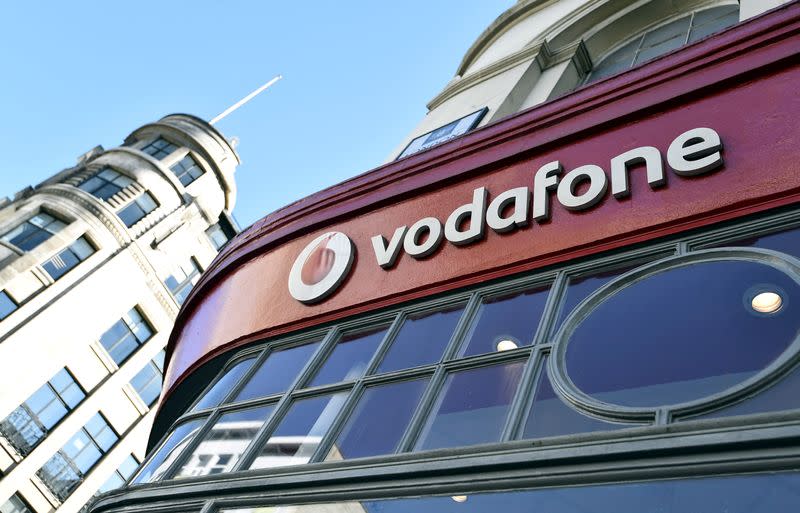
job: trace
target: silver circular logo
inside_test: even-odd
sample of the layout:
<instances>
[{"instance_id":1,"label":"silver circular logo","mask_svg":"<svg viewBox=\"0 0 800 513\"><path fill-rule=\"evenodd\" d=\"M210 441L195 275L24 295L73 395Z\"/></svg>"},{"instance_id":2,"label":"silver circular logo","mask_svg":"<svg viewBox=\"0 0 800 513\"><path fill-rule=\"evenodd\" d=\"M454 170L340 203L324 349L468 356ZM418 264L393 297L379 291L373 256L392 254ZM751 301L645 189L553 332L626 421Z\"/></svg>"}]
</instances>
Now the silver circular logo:
<instances>
[{"instance_id":1,"label":"silver circular logo","mask_svg":"<svg viewBox=\"0 0 800 513\"><path fill-rule=\"evenodd\" d=\"M335 291L347 275L352 265L354 257L354 247L351 240L344 234L340 232L327 232L312 240L298 256L291 269L288 281L288 288L293 298L304 303L314 303L322 300Z\"/></svg>"}]
</instances>

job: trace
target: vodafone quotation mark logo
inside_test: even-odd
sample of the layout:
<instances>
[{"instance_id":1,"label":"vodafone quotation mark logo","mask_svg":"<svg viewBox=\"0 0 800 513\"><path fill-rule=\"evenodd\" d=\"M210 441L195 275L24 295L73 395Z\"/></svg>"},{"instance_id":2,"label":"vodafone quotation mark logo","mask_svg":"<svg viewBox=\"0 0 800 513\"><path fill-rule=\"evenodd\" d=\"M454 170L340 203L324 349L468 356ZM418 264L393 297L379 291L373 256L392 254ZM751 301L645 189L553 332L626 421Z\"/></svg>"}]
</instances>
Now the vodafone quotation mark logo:
<instances>
[{"instance_id":1,"label":"vodafone quotation mark logo","mask_svg":"<svg viewBox=\"0 0 800 513\"><path fill-rule=\"evenodd\" d=\"M310 242L298 256L293 265L289 274L288 287L293 298L304 303L314 303L322 300L335 291L347 275L352 265L354 257L354 249L351 239L341 232L326 232Z\"/></svg>"}]
</instances>

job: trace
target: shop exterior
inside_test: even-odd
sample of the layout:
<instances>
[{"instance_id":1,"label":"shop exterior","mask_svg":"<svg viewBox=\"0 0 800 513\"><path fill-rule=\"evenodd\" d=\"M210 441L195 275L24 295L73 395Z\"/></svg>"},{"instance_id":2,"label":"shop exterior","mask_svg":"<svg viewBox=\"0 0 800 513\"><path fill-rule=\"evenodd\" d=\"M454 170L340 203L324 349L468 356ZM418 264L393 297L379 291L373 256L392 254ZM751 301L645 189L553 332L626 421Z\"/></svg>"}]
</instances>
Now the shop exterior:
<instances>
[{"instance_id":1,"label":"shop exterior","mask_svg":"<svg viewBox=\"0 0 800 513\"><path fill-rule=\"evenodd\" d=\"M792 3L655 61L387 165L309 197L266 217L229 243L189 296L170 340L163 402L151 438L151 455L127 489L102 497L90 511L165 511L254 512L285 506L287 511L491 511L779 511L800 504L800 337L800 163L797 136L800 113L800 5Z\"/></svg>"}]
</instances>

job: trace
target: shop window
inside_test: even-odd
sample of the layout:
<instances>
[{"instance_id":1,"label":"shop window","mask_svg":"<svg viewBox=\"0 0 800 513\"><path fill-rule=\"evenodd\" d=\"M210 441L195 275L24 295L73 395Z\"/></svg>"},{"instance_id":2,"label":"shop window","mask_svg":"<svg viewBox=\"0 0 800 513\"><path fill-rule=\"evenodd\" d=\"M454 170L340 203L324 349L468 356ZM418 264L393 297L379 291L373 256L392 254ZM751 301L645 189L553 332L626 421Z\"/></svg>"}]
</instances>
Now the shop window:
<instances>
[{"instance_id":1,"label":"shop window","mask_svg":"<svg viewBox=\"0 0 800 513\"><path fill-rule=\"evenodd\" d=\"M125 459L98 490L97 494L105 493L112 490L122 487L126 483L137 469L140 463L135 457L134 455L130 454Z\"/></svg>"},{"instance_id":2,"label":"shop window","mask_svg":"<svg viewBox=\"0 0 800 513\"><path fill-rule=\"evenodd\" d=\"M599 512L630 513L675 513L701 511L705 513L731 513L788 511L786 505L797 504L800 485L800 473L791 472L751 474L632 482L605 483L586 486L549 486L541 488L462 494L457 488L442 496L422 496L418 493L405 497L366 499L310 504L288 505L285 498L279 506L256 506L226 507L211 511L219 513L257 513L269 511L290 511L294 513L316 513L322 511L372 512L451 512L480 513L501 511L505 513L527 513L531 511L550 513L576 513Z\"/></svg>"},{"instance_id":3,"label":"shop window","mask_svg":"<svg viewBox=\"0 0 800 513\"><path fill-rule=\"evenodd\" d=\"M156 402L160 394L163 380L163 368L165 353L162 349L154 359L149 362L132 378L130 383L146 405L151 406Z\"/></svg>"},{"instance_id":4,"label":"shop window","mask_svg":"<svg viewBox=\"0 0 800 513\"><path fill-rule=\"evenodd\" d=\"M538 287L533 289L495 297L488 297L483 299L474 320L473 325L466 339L466 345L463 351L463 356L468 356L499 351L505 351L532 344L549 292L549 287Z\"/></svg>"},{"instance_id":5,"label":"shop window","mask_svg":"<svg viewBox=\"0 0 800 513\"><path fill-rule=\"evenodd\" d=\"M206 392L200 398L194 406L193 411L214 407L218 405L231 393L231 389L241 380L242 376L249 371L256 359L255 357L251 357L239 361L229 367L219 380Z\"/></svg>"},{"instance_id":6,"label":"shop window","mask_svg":"<svg viewBox=\"0 0 800 513\"><path fill-rule=\"evenodd\" d=\"M191 454L180 468L175 476L176 478L206 475L229 470L238 462L239 458L255 437L274 409L274 405L268 405L236 411L222 415L205 435ZM222 458L224 465L219 462Z\"/></svg>"},{"instance_id":7,"label":"shop window","mask_svg":"<svg viewBox=\"0 0 800 513\"><path fill-rule=\"evenodd\" d=\"M22 498L18 493L14 493L4 504L0 505L0 513L34 513L34 511Z\"/></svg>"},{"instance_id":8,"label":"shop window","mask_svg":"<svg viewBox=\"0 0 800 513\"><path fill-rule=\"evenodd\" d=\"M203 174L203 170L191 155L186 155L186 156L170 168L183 186L187 186L198 178Z\"/></svg>"},{"instance_id":9,"label":"shop window","mask_svg":"<svg viewBox=\"0 0 800 513\"><path fill-rule=\"evenodd\" d=\"M58 279L74 268L80 263L85 260L95 252L95 248L90 244L86 238L82 236L69 246L44 262L42 266L45 271L54 281Z\"/></svg>"},{"instance_id":10,"label":"shop window","mask_svg":"<svg viewBox=\"0 0 800 513\"><path fill-rule=\"evenodd\" d=\"M81 388L67 369L63 368L4 419L0 423L0 430L5 437L23 457L28 455L69 412L79 405L86 396L86 392Z\"/></svg>"},{"instance_id":11,"label":"shop window","mask_svg":"<svg viewBox=\"0 0 800 513\"><path fill-rule=\"evenodd\" d=\"M367 388L345 426L325 458L326 461L334 461L393 453L397 449L414 413L418 408L420 400L429 380L426 378Z\"/></svg>"},{"instance_id":12,"label":"shop window","mask_svg":"<svg viewBox=\"0 0 800 513\"><path fill-rule=\"evenodd\" d=\"M16 302L12 299L6 291L0 291L0 320L4 319L16 310L18 306Z\"/></svg>"},{"instance_id":13,"label":"shop window","mask_svg":"<svg viewBox=\"0 0 800 513\"><path fill-rule=\"evenodd\" d=\"M158 207L158 204L149 192L145 191L116 213L128 228L133 226L139 221Z\"/></svg>"},{"instance_id":14,"label":"shop window","mask_svg":"<svg viewBox=\"0 0 800 513\"><path fill-rule=\"evenodd\" d=\"M566 404L553 389L547 367L547 358L543 358L541 365L540 374L531 406L523 428L522 439L535 439L577 433L585 433L595 431L607 431L631 425L629 424L616 424L602 421L577 412Z\"/></svg>"},{"instance_id":15,"label":"shop window","mask_svg":"<svg viewBox=\"0 0 800 513\"><path fill-rule=\"evenodd\" d=\"M268 396L286 391L295 380L302 369L319 346L318 342L276 351L268 355L265 361L248 381L242 390L236 395L235 402Z\"/></svg>"},{"instance_id":16,"label":"shop window","mask_svg":"<svg viewBox=\"0 0 800 513\"><path fill-rule=\"evenodd\" d=\"M106 453L113 447L119 437L100 413L96 413L59 451L44 464L37 474L59 500L64 501L81 482L102 457Z\"/></svg>"},{"instance_id":17,"label":"shop window","mask_svg":"<svg viewBox=\"0 0 800 513\"><path fill-rule=\"evenodd\" d=\"M630 429L632 439L650 433L663 434L664 425L730 417L800 410L795 392L800 376L796 297L800 297L800 265L792 256L800 246L800 213L783 232L745 231L726 227L710 234L701 232L616 254L600 256L542 272L376 313L333 326L267 341L238 353L190 411L206 410L206 414L180 418L166 439L170 449L157 451L150 476L176 472L186 464L204 473L223 472L470 446L526 439L558 447L579 440L620 440L619 430ZM187 422L207 423L201 432L223 431L221 424L209 424L206 419L237 419L236 414L257 407L275 407L257 420L259 432L231 450L213 448L206 433L201 452L198 443L180 445L173 440L185 438ZM497 336L520 341L516 348L499 347Z\"/></svg>"},{"instance_id":18,"label":"shop window","mask_svg":"<svg viewBox=\"0 0 800 513\"><path fill-rule=\"evenodd\" d=\"M436 363L440 361L460 319L464 309L464 303L441 310L435 310L412 314L404 319L398 333L392 342L388 352L379 366L377 372L382 373Z\"/></svg>"},{"instance_id":19,"label":"shop window","mask_svg":"<svg viewBox=\"0 0 800 513\"><path fill-rule=\"evenodd\" d=\"M178 146L161 137L157 138L142 148L141 151L159 160L164 158L178 149Z\"/></svg>"},{"instance_id":20,"label":"shop window","mask_svg":"<svg viewBox=\"0 0 800 513\"><path fill-rule=\"evenodd\" d=\"M379 344L386 334L387 328L354 333L346 333L341 337L330 354L309 385L314 386L353 380L361 377L365 372Z\"/></svg>"},{"instance_id":21,"label":"shop window","mask_svg":"<svg viewBox=\"0 0 800 513\"><path fill-rule=\"evenodd\" d=\"M161 479L171 465L192 440L202 426L205 420L204 418L198 418L192 420L186 421L175 427L168 437L151 456L132 481L132 483L142 483L154 481Z\"/></svg>"},{"instance_id":22,"label":"shop window","mask_svg":"<svg viewBox=\"0 0 800 513\"><path fill-rule=\"evenodd\" d=\"M102 200L106 201L119 192L134 183L132 179L108 167L103 167L77 186L81 189L89 193Z\"/></svg>"},{"instance_id":23,"label":"shop window","mask_svg":"<svg viewBox=\"0 0 800 513\"><path fill-rule=\"evenodd\" d=\"M179 305L183 303L200 277L201 272L200 267L194 257L190 257L189 259L178 267L172 275L168 276L165 282L166 285Z\"/></svg>"},{"instance_id":24,"label":"shop window","mask_svg":"<svg viewBox=\"0 0 800 513\"><path fill-rule=\"evenodd\" d=\"M500 441L508 412L522 374L524 362L519 361L457 372L449 375L416 446L416 450L463 446Z\"/></svg>"},{"instance_id":25,"label":"shop window","mask_svg":"<svg viewBox=\"0 0 800 513\"><path fill-rule=\"evenodd\" d=\"M678 19L648 30L640 34L627 43L604 58L593 70L586 82L590 82L613 75L674 50L688 43L692 43L738 22L739 14L739 5L728 5L695 12Z\"/></svg>"},{"instance_id":26,"label":"shop window","mask_svg":"<svg viewBox=\"0 0 800 513\"><path fill-rule=\"evenodd\" d=\"M314 454L323 438L336 417L348 394L343 392L330 395L319 396L307 399L301 399L292 403L290 408L266 442L261 448L257 456L249 468L254 469L303 464L308 462Z\"/></svg>"},{"instance_id":27,"label":"shop window","mask_svg":"<svg viewBox=\"0 0 800 513\"><path fill-rule=\"evenodd\" d=\"M2 240L11 244L23 251L30 251L51 237L66 226L65 223L46 213L40 212L9 231L2 235Z\"/></svg>"},{"instance_id":28,"label":"shop window","mask_svg":"<svg viewBox=\"0 0 800 513\"><path fill-rule=\"evenodd\" d=\"M692 263L641 277L638 281L619 290L609 289L607 296L572 330L565 342L565 373L579 390L601 402L629 407L654 407L684 403L716 394L746 380L765 368L782 355L797 337L800 306L791 300L769 313L759 312L756 303L759 294L777 292L784 298L800 298L800 285L784 272L764 263L749 261L730 260Z\"/></svg>"},{"instance_id":29,"label":"shop window","mask_svg":"<svg viewBox=\"0 0 800 513\"><path fill-rule=\"evenodd\" d=\"M113 324L108 330L101 335L100 342L107 352L117 365L121 365L136 349L150 339L153 334L153 329L140 312L135 306L120 319Z\"/></svg>"}]
</instances>

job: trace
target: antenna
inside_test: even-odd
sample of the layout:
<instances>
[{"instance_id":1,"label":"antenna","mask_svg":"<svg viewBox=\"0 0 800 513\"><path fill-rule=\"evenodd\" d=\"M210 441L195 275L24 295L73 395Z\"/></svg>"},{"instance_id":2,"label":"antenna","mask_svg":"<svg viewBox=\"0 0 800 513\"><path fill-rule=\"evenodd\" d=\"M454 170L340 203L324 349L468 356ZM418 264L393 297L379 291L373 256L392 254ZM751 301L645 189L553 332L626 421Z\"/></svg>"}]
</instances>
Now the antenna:
<instances>
[{"instance_id":1,"label":"antenna","mask_svg":"<svg viewBox=\"0 0 800 513\"><path fill-rule=\"evenodd\" d=\"M248 102L256 96L271 86L279 80L282 79L282 75L278 75L234 104L212 119L208 124L213 125L227 116Z\"/></svg>"}]
</instances>

